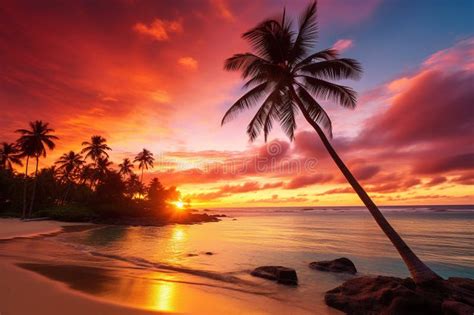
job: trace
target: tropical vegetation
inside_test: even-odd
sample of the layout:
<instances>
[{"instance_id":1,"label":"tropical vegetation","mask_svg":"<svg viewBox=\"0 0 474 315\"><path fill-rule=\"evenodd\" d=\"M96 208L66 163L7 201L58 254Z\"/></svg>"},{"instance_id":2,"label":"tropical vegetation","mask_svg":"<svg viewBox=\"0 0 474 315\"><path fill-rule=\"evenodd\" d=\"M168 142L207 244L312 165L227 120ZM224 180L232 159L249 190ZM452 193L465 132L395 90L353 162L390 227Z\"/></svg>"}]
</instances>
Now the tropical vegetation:
<instances>
[{"instance_id":1,"label":"tropical vegetation","mask_svg":"<svg viewBox=\"0 0 474 315\"><path fill-rule=\"evenodd\" d=\"M108 145L106 139L98 135L93 135L89 141L83 141L80 153L72 150L63 154L51 165L40 169L40 159L46 157L49 152L55 149L56 143L59 139L49 124L41 121L29 122L29 129L17 129L20 136L15 143L2 143L0 147L0 214L18 216L23 218L40 217L49 217L57 219L76 221L107 220L129 217L161 218L171 214L173 209L172 202L180 200L180 192L174 187L164 187L157 177L151 179L149 184L145 184L143 179L144 171L153 167L153 153L144 148L137 156L134 161L141 172L140 177L133 171L134 165L129 158L125 158L116 169L108 154L112 150ZM29 167L34 160L34 173Z\"/></svg>"}]
</instances>

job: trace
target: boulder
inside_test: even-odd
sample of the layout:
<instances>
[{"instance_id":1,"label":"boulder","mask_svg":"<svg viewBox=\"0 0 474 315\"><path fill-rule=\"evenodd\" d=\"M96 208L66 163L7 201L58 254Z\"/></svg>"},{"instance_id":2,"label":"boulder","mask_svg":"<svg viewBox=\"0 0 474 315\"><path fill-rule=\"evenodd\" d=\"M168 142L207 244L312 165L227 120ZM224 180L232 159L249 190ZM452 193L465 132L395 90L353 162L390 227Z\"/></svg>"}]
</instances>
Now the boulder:
<instances>
[{"instance_id":1,"label":"boulder","mask_svg":"<svg viewBox=\"0 0 474 315\"><path fill-rule=\"evenodd\" d=\"M312 262L309 264L310 268L322 271L331 272L356 274L357 270L355 266L352 261L347 258L343 257L344 258L340 258L330 261L326 261Z\"/></svg>"},{"instance_id":2,"label":"boulder","mask_svg":"<svg viewBox=\"0 0 474 315\"><path fill-rule=\"evenodd\" d=\"M275 281L282 284L293 285L297 285L298 281L297 275L294 269L281 266L262 266L255 269L251 272L251 275L254 276L263 278Z\"/></svg>"},{"instance_id":3,"label":"boulder","mask_svg":"<svg viewBox=\"0 0 474 315\"><path fill-rule=\"evenodd\" d=\"M471 298L474 293L471 290L474 280L457 278L453 280L434 280L429 283L418 285L410 278L404 279L384 276L370 277L366 276L349 280L333 290L326 292L325 297L326 304L337 309L350 314L387 314L456 315L473 314L474 309Z\"/></svg>"}]
</instances>

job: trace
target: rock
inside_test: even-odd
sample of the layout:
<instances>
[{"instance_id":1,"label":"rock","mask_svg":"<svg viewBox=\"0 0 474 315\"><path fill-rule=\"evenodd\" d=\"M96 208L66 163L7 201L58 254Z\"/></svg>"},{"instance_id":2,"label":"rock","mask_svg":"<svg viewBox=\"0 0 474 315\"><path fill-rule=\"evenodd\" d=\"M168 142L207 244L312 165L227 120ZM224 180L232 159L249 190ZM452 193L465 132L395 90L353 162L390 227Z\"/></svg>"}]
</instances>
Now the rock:
<instances>
[{"instance_id":1,"label":"rock","mask_svg":"<svg viewBox=\"0 0 474 315\"><path fill-rule=\"evenodd\" d=\"M187 256L189 257L193 257L198 256L198 254L190 253L188 253Z\"/></svg>"},{"instance_id":2,"label":"rock","mask_svg":"<svg viewBox=\"0 0 474 315\"><path fill-rule=\"evenodd\" d=\"M404 279L384 276L372 277L367 276L349 280L333 290L326 292L325 299L326 304L330 306L350 314L411 314L450 315L473 314L474 306L470 299L474 293L473 289L474 280L457 278L445 280L436 280L417 286L411 278Z\"/></svg>"},{"instance_id":3,"label":"rock","mask_svg":"<svg viewBox=\"0 0 474 315\"><path fill-rule=\"evenodd\" d=\"M347 258L342 257L344 258L340 258L330 261L311 262L310 265L309 263L310 268L328 272L346 273L355 274L357 273L357 270L355 266L352 261Z\"/></svg>"},{"instance_id":4,"label":"rock","mask_svg":"<svg viewBox=\"0 0 474 315\"><path fill-rule=\"evenodd\" d=\"M214 253L212 252L205 252L206 255L214 255Z\"/></svg>"},{"instance_id":5,"label":"rock","mask_svg":"<svg viewBox=\"0 0 474 315\"><path fill-rule=\"evenodd\" d=\"M448 315L470 315L474 314L474 307L468 305L457 301L451 300L445 300L442 304L442 308L443 314Z\"/></svg>"},{"instance_id":6,"label":"rock","mask_svg":"<svg viewBox=\"0 0 474 315\"><path fill-rule=\"evenodd\" d=\"M297 275L294 269L281 266L262 266L255 269L251 272L251 275L254 276L263 278L275 281L282 284L293 285L297 285L298 281Z\"/></svg>"},{"instance_id":7,"label":"rock","mask_svg":"<svg viewBox=\"0 0 474 315\"><path fill-rule=\"evenodd\" d=\"M403 279L392 277L379 276L375 278L369 277L362 277L349 280L340 286L327 292L325 296L325 302L330 306L350 314L440 314L433 310L441 308L439 302L428 300L415 291L416 287L413 281L409 278Z\"/></svg>"}]
</instances>

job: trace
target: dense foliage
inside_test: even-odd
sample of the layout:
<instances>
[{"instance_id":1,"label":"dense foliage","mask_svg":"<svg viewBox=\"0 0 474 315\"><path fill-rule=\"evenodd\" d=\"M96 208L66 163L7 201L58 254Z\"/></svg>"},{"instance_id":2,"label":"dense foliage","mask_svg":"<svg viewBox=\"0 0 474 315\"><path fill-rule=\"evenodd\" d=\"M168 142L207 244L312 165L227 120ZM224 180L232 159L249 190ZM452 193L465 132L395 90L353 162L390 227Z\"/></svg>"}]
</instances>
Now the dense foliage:
<instances>
[{"instance_id":1,"label":"dense foliage","mask_svg":"<svg viewBox=\"0 0 474 315\"><path fill-rule=\"evenodd\" d=\"M134 165L126 158L115 170L107 152L111 150L102 136L93 136L90 141L83 142L81 153L72 151L65 153L52 165L38 170L38 160L46 155L48 150L54 149L54 130L48 127L47 123L38 121L30 123L30 130L25 129L17 130L22 135L16 143L3 143L0 147L0 215L7 215L27 217L41 217L46 216L57 219L77 221L103 220L109 218L134 217L163 217L171 213L171 202L179 200L180 194L175 187L165 188L157 178L153 178L147 186L133 171ZM134 158L141 170L153 167L153 154L145 149ZM36 168L31 172L33 160ZM20 173L21 166L26 168Z\"/></svg>"}]
</instances>

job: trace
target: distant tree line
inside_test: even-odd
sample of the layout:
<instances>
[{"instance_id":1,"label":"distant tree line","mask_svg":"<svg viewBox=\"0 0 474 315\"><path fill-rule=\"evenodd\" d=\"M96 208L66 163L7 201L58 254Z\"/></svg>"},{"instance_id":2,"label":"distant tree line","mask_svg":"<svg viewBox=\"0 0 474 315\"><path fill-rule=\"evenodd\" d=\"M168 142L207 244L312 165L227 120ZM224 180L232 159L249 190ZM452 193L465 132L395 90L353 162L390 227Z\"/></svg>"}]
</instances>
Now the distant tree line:
<instances>
[{"instance_id":1,"label":"distant tree line","mask_svg":"<svg viewBox=\"0 0 474 315\"><path fill-rule=\"evenodd\" d=\"M48 124L41 121L36 121L29 124L29 129L15 130L19 135L18 141L11 143L3 142L0 146L0 214L19 216L23 218L46 216L62 219L79 220L89 220L93 218L110 218L128 216L132 217L155 216L165 216L169 211L171 202L180 199L180 194L175 187L165 188L157 178L153 178L147 186L143 181L143 171L153 167L154 158L152 153L144 148L132 161L127 157L114 169L108 153L111 149L107 144L106 139L98 135L93 135L89 141L84 141L80 152L70 151L64 154L51 166L39 169L39 161L47 155L48 151L54 150L58 138ZM137 164L140 176L134 173L135 163ZM19 167L24 167L24 172L18 172Z\"/></svg>"}]
</instances>

